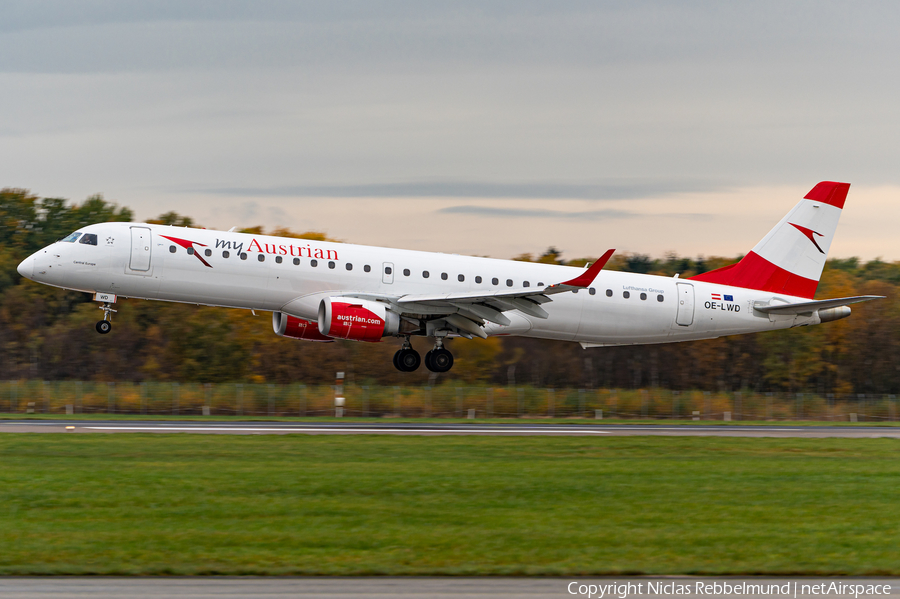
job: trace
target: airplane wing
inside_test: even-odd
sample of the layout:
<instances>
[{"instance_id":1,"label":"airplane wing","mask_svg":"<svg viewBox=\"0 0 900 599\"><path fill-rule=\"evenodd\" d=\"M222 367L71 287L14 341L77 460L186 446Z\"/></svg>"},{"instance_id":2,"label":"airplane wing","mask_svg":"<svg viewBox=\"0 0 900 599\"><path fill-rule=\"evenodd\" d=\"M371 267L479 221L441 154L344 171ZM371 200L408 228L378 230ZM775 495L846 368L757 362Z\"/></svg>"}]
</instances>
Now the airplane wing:
<instances>
[{"instance_id":1,"label":"airplane wing","mask_svg":"<svg viewBox=\"0 0 900 599\"><path fill-rule=\"evenodd\" d=\"M760 312L786 315L810 313L819 310L828 309L876 299L882 299L886 296L858 296L843 298L795 303L763 304L754 301L753 308Z\"/></svg>"},{"instance_id":2,"label":"airplane wing","mask_svg":"<svg viewBox=\"0 0 900 599\"><path fill-rule=\"evenodd\" d=\"M589 287L616 250L610 249L596 262L575 278L559 283L536 288L526 287L486 292L469 291L456 293L434 294L409 294L389 299L401 313L441 316L452 326L466 333L484 338L487 336L481 327L488 321L504 326L510 325L511 321L502 312L516 310L536 318L546 319L550 315L540 306L551 301L551 295Z\"/></svg>"}]
</instances>

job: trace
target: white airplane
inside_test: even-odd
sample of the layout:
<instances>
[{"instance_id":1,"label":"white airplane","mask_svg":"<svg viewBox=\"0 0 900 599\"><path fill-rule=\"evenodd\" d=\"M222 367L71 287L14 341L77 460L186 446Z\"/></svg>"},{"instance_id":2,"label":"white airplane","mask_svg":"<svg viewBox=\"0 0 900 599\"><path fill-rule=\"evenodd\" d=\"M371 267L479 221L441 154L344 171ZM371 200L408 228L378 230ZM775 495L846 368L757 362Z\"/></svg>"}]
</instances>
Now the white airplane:
<instances>
[{"instance_id":1,"label":"white airplane","mask_svg":"<svg viewBox=\"0 0 900 599\"><path fill-rule=\"evenodd\" d=\"M424 357L425 366L433 372L447 372L454 360L444 343L447 338L510 335L580 342L583 348L685 341L818 324L850 316L849 305L881 296L862 296L813 301L814 295L849 188L848 183L820 182L738 263L686 279L601 270L615 250L610 250L586 269L553 265L147 224L104 223L87 226L26 258L18 267L19 274L40 283L93 294L105 315L96 328L101 333L109 333L116 298L138 298L273 312L274 333L285 337L323 342L337 339L376 342L386 337L403 337L403 347L394 355L394 367L405 372L417 370L422 360L409 341L412 336L426 337L435 345Z\"/></svg>"}]
</instances>

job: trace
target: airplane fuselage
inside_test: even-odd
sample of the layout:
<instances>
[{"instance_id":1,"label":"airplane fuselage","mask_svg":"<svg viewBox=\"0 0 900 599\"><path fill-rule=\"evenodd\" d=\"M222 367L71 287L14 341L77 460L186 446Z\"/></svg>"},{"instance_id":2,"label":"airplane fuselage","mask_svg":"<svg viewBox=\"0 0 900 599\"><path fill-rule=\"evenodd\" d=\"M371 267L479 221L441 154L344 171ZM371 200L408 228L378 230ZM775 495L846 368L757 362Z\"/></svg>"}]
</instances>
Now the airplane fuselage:
<instances>
[{"instance_id":1,"label":"airplane fuselage","mask_svg":"<svg viewBox=\"0 0 900 599\"><path fill-rule=\"evenodd\" d=\"M511 288L534 287L535 291L579 275L584 269L564 266L199 229L135 223L104 223L81 228L82 237L75 241L61 240L37 252L19 267L22 274L40 283L92 293L107 293L122 297L279 312L312 322L317 320L322 299L350 295L388 303L402 296L501 291ZM767 314L754 309L754 305L805 301L789 295L677 278L601 270L589 288L558 293L541 306L549 316L541 319L516 310L505 312L510 324L483 323L486 335L510 335L580 342L586 346L659 343L709 338L820 323L817 313L781 315ZM407 319L423 321L455 309L451 301L440 310L426 305L408 308ZM95 236L96 245L81 242L86 234Z\"/></svg>"}]
</instances>

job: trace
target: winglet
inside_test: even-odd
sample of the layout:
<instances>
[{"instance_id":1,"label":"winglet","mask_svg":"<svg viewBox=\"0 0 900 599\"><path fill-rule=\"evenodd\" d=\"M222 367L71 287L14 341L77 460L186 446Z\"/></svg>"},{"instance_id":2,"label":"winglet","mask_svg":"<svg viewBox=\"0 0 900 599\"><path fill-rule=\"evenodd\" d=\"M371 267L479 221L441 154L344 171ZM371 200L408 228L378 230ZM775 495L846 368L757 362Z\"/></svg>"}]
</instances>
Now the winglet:
<instances>
[{"instance_id":1,"label":"winglet","mask_svg":"<svg viewBox=\"0 0 900 599\"><path fill-rule=\"evenodd\" d=\"M560 285L564 285L583 288L588 287L593 281L609 260L615 251L615 249L610 249L605 252L602 257L593 264L584 272L579 276L567 281L560 283Z\"/></svg>"}]
</instances>

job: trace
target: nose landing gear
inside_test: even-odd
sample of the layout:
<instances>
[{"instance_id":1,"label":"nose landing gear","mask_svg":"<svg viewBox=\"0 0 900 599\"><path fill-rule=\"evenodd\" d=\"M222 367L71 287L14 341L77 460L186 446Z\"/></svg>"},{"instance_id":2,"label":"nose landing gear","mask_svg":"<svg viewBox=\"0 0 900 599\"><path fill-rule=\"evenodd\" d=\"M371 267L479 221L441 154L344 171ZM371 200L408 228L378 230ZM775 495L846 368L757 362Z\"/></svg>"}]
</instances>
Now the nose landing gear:
<instances>
[{"instance_id":1,"label":"nose landing gear","mask_svg":"<svg viewBox=\"0 0 900 599\"><path fill-rule=\"evenodd\" d=\"M393 361L395 368L402 372L413 372L419 367L421 360L420 354L412 348L408 336L401 349L394 354Z\"/></svg>"},{"instance_id":2,"label":"nose landing gear","mask_svg":"<svg viewBox=\"0 0 900 599\"><path fill-rule=\"evenodd\" d=\"M99 307L104 313L103 320L98 321L95 328L99 334L106 334L110 332L112 327L111 320L111 313L118 312L112 308L112 304L108 303L104 303Z\"/></svg>"}]
</instances>

